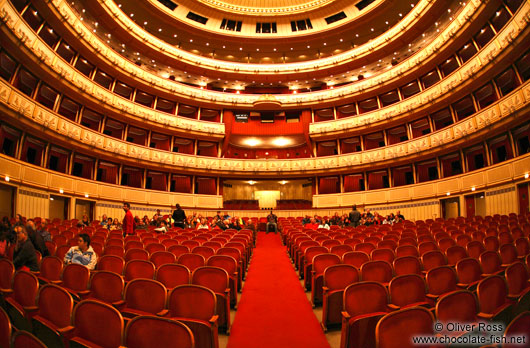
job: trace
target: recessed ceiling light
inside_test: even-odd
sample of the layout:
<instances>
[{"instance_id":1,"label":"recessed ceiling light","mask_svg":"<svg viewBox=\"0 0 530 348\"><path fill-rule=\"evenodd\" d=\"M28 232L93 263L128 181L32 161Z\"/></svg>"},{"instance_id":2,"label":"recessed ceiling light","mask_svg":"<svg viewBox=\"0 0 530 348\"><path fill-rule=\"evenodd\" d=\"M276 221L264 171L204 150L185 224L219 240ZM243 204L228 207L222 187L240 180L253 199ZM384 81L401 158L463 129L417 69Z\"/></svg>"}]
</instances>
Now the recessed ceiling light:
<instances>
[{"instance_id":1,"label":"recessed ceiling light","mask_svg":"<svg viewBox=\"0 0 530 348\"><path fill-rule=\"evenodd\" d=\"M263 142L259 139L255 138L247 138L249 139L245 139L243 142L245 145L253 147L256 146L260 145Z\"/></svg>"},{"instance_id":2,"label":"recessed ceiling light","mask_svg":"<svg viewBox=\"0 0 530 348\"><path fill-rule=\"evenodd\" d=\"M9 182L10 180L10 178L7 174L5 177L5 181Z\"/></svg>"},{"instance_id":3,"label":"recessed ceiling light","mask_svg":"<svg viewBox=\"0 0 530 348\"><path fill-rule=\"evenodd\" d=\"M59 191L61 194L65 192L63 191L65 190L61 189Z\"/></svg>"},{"instance_id":4,"label":"recessed ceiling light","mask_svg":"<svg viewBox=\"0 0 530 348\"><path fill-rule=\"evenodd\" d=\"M292 142L290 139L282 137L281 137L274 139L272 142L273 145L281 147L286 146L291 144Z\"/></svg>"}]
</instances>

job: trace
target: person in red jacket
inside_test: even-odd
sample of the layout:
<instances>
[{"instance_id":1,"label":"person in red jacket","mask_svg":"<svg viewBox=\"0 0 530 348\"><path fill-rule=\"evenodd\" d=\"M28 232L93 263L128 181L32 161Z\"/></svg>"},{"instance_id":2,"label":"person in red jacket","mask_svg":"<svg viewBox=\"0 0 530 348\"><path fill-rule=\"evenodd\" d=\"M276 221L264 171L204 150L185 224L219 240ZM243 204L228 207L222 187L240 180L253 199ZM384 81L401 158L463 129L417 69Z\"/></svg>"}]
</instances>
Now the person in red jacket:
<instances>
[{"instance_id":1,"label":"person in red jacket","mask_svg":"<svg viewBox=\"0 0 530 348\"><path fill-rule=\"evenodd\" d=\"M134 234L134 219L132 214L130 210L130 203L124 201L123 205L123 209L125 212L125 216L123 220L122 226L124 238L126 235L130 235Z\"/></svg>"}]
</instances>

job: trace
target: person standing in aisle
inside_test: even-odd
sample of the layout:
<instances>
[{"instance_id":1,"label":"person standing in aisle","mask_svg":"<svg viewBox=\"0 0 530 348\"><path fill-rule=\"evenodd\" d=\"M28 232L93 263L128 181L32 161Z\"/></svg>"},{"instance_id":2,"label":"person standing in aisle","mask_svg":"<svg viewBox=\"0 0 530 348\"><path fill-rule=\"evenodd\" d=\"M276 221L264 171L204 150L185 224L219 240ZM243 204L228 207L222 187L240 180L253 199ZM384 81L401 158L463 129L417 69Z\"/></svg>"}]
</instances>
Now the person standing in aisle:
<instances>
[{"instance_id":1,"label":"person standing in aisle","mask_svg":"<svg viewBox=\"0 0 530 348\"><path fill-rule=\"evenodd\" d=\"M131 211L130 210L130 203L124 201L123 205L123 209L125 212L125 217L124 217L122 225L123 234L124 238L125 236L134 234L134 219Z\"/></svg>"},{"instance_id":2,"label":"person standing in aisle","mask_svg":"<svg viewBox=\"0 0 530 348\"><path fill-rule=\"evenodd\" d=\"M183 229L185 228L186 219L186 215L184 211L178 203L176 205L176 210L173 212L172 217L174 221L174 225L175 227L179 227Z\"/></svg>"},{"instance_id":3,"label":"person standing in aisle","mask_svg":"<svg viewBox=\"0 0 530 348\"><path fill-rule=\"evenodd\" d=\"M358 226L361 218L361 214L357 209L356 205L353 205L352 210L349 214L350 227L351 226L355 227Z\"/></svg>"}]
</instances>

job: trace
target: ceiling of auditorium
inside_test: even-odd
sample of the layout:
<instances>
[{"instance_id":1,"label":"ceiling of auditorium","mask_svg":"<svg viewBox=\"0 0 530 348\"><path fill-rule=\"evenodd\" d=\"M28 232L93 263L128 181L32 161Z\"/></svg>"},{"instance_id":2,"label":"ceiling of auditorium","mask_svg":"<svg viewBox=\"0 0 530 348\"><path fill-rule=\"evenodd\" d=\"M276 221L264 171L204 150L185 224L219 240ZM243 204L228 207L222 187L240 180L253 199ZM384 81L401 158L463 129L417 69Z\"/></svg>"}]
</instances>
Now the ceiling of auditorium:
<instances>
[{"instance_id":1,"label":"ceiling of auditorium","mask_svg":"<svg viewBox=\"0 0 530 348\"><path fill-rule=\"evenodd\" d=\"M177 3L170 0L127 1L123 0L113 0L121 10L131 18L138 27L168 44L201 57L238 63L263 64L279 64L312 61L340 54L367 43L399 23L414 7L421 0L377 0L345 19L334 23L329 28L321 24L324 13L340 12L363 1L321 0L182 0ZM298 74L293 77L260 76L251 74L232 77L211 71L179 66L164 57L162 52L148 52L128 37L127 32L120 32L112 22L101 18L93 2L81 0L72 2L85 24L89 26L116 51L125 57L157 75L201 88L210 88L227 92L243 91L253 89L253 93L274 93L274 88L281 88L283 94L287 90L305 92L356 82L361 74L364 78L375 76L418 51L434 38L453 18L463 3L458 1L445 1L436 18L429 18L427 27L411 36L392 52L381 53L375 60L358 60L350 64L346 64L335 70L315 71L310 74ZM223 9L231 6L249 9L267 9L295 7L304 8L300 15L267 17L266 15L249 20L250 24L246 24L248 16L228 15ZM219 30L219 24L224 18L243 19L243 28L251 28L250 33ZM289 24L287 30L281 30L281 23L310 17L314 27L310 30L292 32ZM253 32L256 21L271 22L272 18L278 21L278 34L257 34ZM204 26L188 19L186 14L190 8L207 17L210 24ZM164 4L168 2L179 5L171 12Z\"/></svg>"}]
</instances>

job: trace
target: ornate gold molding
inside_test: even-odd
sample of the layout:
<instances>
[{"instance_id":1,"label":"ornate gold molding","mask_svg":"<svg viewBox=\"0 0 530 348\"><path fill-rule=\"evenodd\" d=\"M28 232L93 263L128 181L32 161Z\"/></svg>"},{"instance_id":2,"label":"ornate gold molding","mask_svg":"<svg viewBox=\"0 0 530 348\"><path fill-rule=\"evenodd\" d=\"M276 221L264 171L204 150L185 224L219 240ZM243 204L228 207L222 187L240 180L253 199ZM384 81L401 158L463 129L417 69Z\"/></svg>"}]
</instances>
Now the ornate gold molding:
<instances>
[{"instance_id":1,"label":"ornate gold molding","mask_svg":"<svg viewBox=\"0 0 530 348\"><path fill-rule=\"evenodd\" d=\"M44 108L11 86L0 80L0 105L35 124L40 130L45 129L69 138L73 148L86 146L115 155L117 161L136 161L142 163L148 162L149 167L160 165L208 172L215 175L225 173L236 175L268 175L293 174L315 175L334 172L353 171L355 166L374 166L406 159L410 157L418 158L434 151L443 152L449 151L452 145L464 138L469 142L473 142L473 136L507 119L515 113L527 108L530 103L530 80L520 86L516 90L487 108L451 126L425 136L397 144L358 153L325 157L283 160L274 159L268 160L248 160L221 158L213 158L181 154L158 150L122 141L89 129Z\"/></svg>"}]
</instances>

